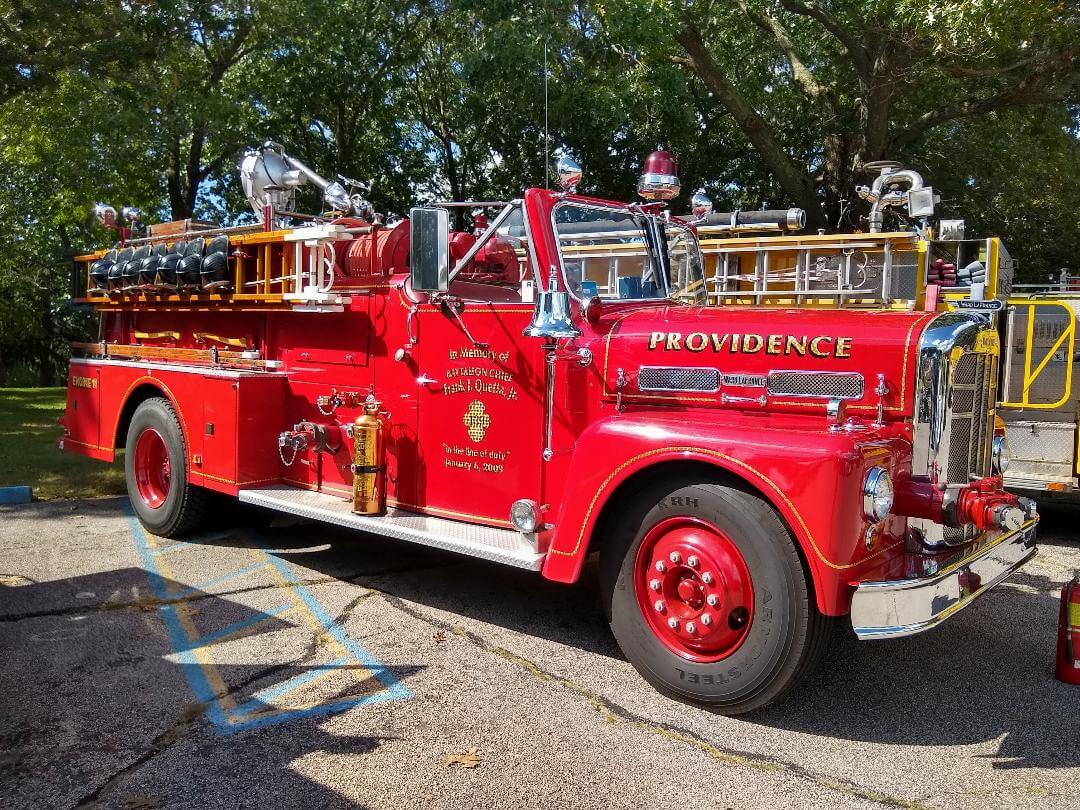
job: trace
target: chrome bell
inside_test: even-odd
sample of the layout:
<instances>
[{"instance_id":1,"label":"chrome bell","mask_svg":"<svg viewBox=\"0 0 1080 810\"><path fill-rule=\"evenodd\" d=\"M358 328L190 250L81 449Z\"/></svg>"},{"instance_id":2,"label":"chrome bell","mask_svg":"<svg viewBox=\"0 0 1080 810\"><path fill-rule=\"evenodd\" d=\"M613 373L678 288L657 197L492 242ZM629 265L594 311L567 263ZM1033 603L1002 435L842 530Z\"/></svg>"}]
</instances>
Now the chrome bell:
<instances>
[{"instance_id":1,"label":"chrome bell","mask_svg":"<svg viewBox=\"0 0 1080 810\"><path fill-rule=\"evenodd\" d=\"M578 337L581 333L571 319L571 297L567 291L559 289L556 277L552 275L550 290L539 290L531 323L522 333L527 337L539 337L549 340Z\"/></svg>"}]
</instances>

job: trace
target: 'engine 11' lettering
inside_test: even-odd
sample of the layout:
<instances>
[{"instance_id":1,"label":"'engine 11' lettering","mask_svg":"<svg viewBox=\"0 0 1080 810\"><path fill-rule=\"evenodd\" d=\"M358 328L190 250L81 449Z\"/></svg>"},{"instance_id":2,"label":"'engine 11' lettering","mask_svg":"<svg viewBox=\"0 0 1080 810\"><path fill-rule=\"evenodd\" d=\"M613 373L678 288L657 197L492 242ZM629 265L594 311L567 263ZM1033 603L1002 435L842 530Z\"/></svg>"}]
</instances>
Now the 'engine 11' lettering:
<instances>
[{"instance_id":1,"label":"'engine 11' lettering","mask_svg":"<svg viewBox=\"0 0 1080 810\"><path fill-rule=\"evenodd\" d=\"M704 352L711 351L716 353L725 352L732 354L750 354L763 353L769 355L850 358L852 338L827 335L803 336L774 334L764 335L753 334L692 332L684 335L680 332L651 332L648 342L648 350Z\"/></svg>"}]
</instances>

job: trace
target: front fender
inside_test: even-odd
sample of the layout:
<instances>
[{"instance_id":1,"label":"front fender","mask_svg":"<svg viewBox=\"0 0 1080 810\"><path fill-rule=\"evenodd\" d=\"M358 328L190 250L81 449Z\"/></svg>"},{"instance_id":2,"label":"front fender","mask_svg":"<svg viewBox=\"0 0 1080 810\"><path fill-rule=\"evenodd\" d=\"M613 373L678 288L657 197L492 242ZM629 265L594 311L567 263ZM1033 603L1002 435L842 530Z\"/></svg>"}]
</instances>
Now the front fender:
<instances>
[{"instance_id":1,"label":"front fender","mask_svg":"<svg viewBox=\"0 0 1080 810\"><path fill-rule=\"evenodd\" d=\"M859 571L883 555L902 552L904 524L900 519L888 519L875 545L867 550L865 537L868 526L862 515L861 487L865 468L875 464L895 469L910 461L910 445L900 437L871 431L829 433L822 422L809 426L805 418L757 414L708 414L651 410L614 416L594 424L579 437L570 463L563 500L542 573L552 580L570 582L577 579L603 509L634 477L662 471L658 466L697 461L743 481L776 508L797 541L812 575L819 609L830 616L847 612L852 582Z\"/></svg>"}]
</instances>

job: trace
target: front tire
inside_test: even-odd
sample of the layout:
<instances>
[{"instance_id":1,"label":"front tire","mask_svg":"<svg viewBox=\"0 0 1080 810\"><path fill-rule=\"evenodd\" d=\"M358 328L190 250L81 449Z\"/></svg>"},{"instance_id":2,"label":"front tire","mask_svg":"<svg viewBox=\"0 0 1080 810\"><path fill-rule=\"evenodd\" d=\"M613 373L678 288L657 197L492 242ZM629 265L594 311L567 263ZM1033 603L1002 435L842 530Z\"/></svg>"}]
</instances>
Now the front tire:
<instances>
[{"instance_id":1,"label":"front tire","mask_svg":"<svg viewBox=\"0 0 1080 810\"><path fill-rule=\"evenodd\" d=\"M132 417L126 437L125 473L128 495L133 508L142 525L153 534L171 538L193 531L205 522L210 496L208 490L188 484L186 447L179 419L168 400L156 397L145 400L137 407Z\"/></svg>"},{"instance_id":2,"label":"front tire","mask_svg":"<svg viewBox=\"0 0 1080 810\"><path fill-rule=\"evenodd\" d=\"M707 483L685 478L655 483L636 493L610 525L610 534L601 552L600 573L611 630L626 656L645 679L666 695L731 715L747 713L777 702L807 675L820 658L831 623L817 611L808 578L792 536L772 507L754 492L736 483Z\"/></svg>"}]
</instances>

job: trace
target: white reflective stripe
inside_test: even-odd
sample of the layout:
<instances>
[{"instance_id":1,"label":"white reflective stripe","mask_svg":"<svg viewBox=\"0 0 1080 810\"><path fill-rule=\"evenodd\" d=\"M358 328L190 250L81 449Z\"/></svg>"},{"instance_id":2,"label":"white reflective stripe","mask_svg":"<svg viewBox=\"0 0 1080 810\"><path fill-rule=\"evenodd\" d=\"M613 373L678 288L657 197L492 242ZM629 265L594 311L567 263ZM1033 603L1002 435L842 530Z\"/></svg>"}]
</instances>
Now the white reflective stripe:
<instances>
[{"instance_id":1,"label":"white reflective stripe","mask_svg":"<svg viewBox=\"0 0 1080 810\"><path fill-rule=\"evenodd\" d=\"M74 358L70 360L70 365L109 366L124 367L180 373L198 374L204 376L217 377L235 379L243 377L286 376L284 372L266 371L253 371L215 368L202 366L180 365L130 360L115 360L103 358Z\"/></svg>"}]
</instances>

